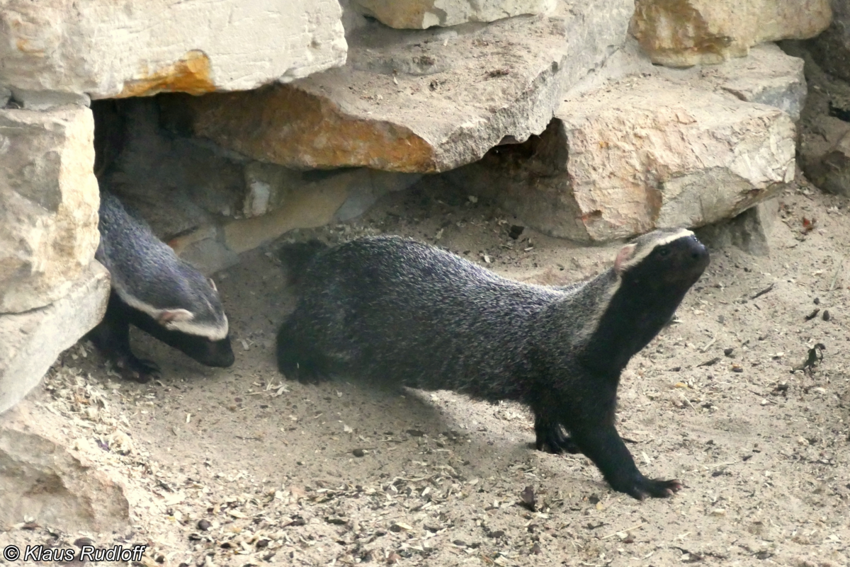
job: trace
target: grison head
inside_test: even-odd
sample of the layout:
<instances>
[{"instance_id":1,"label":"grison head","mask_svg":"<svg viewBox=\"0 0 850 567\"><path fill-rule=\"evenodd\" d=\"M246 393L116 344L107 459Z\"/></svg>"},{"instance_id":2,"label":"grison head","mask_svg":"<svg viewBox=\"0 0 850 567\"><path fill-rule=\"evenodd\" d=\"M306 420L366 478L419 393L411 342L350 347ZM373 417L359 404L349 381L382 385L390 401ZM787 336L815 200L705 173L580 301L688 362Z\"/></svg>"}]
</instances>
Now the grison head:
<instances>
[{"instance_id":1,"label":"grison head","mask_svg":"<svg viewBox=\"0 0 850 567\"><path fill-rule=\"evenodd\" d=\"M657 230L641 236L622 248L616 258L614 269L624 283L639 284L648 288L671 289L688 289L697 281L709 264L709 252L690 230L679 228Z\"/></svg>"},{"instance_id":2,"label":"grison head","mask_svg":"<svg viewBox=\"0 0 850 567\"><path fill-rule=\"evenodd\" d=\"M156 311L160 315L156 318L145 310L131 312L131 323L157 339L182 352L199 363L213 367L230 367L235 361L235 356L232 349L229 335L226 330L224 335L218 339L220 326L214 321L209 325L195 321L193 325L187 327L186 323L193 323L194 318L191 312L185 309L166 309ZM176 319L182 324L180 329L174 326L168 327ZM185 331L186 327L192 330L200 330L201 334ZM227 321L221 311L226 329Z\"/></svg>"},{"instance_id":3,"label":"grison head","mask_svg":"<svg viewBox=\"0 0 850 567\"><path fill-rule=\"evenodd\" d=\"M149 305L145 310L161 325L168 330L181 332L215 341L223 339L229 335L229 324L214 282L211 278L207 278L190 266L182 261L181 277L172 279L172 285L180 285L180 307L157 308Z\"/></svg>"}]
</instances>

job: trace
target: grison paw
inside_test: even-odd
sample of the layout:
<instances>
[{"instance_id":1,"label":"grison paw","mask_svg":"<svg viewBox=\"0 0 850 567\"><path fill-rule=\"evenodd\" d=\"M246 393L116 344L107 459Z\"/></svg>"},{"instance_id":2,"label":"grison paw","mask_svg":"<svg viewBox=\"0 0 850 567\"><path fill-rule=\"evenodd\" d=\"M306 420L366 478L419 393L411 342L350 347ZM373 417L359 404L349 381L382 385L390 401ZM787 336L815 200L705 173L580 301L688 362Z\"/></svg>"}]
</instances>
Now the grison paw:
<instances>
[{"instance_id":1,"label":"grison paw","mask_svg":"<svg viewBox=\"0 0 850 567\"><path fill-rule=\"evenodd\" d=\"M564 453L577 454L582 452L573 439L568 436L560 425L545 422L537 419L535 423L536 439L535 445L537 450L553 454L560 454Z\"/></svg>"},{"instance_id":2,"label":"grison paw","mask_svg":"<svg viewBox=\"0 0 850 567\"><path fill-rule=\"evenodd\" d=\"M641 476L641 478L624 486L611 486L616 490L623 492L639 500L643 500L648 497L659 498L665 498L670 497L683 488L682 483L678 480L663 480L649 479Z\"/></svg>"},{"instance_id":3,"label":"grison paw","mask_svg":"<svg viewBox=\"0 0 850 567\"><path fill-rule=\"evenodd\" d=\"M124 358L122 366L127 370L124 377L131 380L141 383L148 383L152 378L161 378L161 371L159 366L151 360L138 358L134 356Z\"/></svg>"}]
</instances>

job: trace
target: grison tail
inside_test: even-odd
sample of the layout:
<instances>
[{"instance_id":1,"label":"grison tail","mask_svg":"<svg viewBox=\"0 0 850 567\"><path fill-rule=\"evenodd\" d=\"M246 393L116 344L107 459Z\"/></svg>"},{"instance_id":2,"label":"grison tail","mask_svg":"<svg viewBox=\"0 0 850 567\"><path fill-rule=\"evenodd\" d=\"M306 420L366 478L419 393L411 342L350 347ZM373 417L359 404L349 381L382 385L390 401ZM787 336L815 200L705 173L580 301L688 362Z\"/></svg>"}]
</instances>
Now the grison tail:
<instances>
[{"instance_id":1,"label":"grison tail","mask_svg":"<svg viewBox=\"0 0 850 567\"><path fill-rule=\"evenodd\" d=\"M278 251L278 256L286 271L288 279L290 284L296 284L300 281L301 277L314 257L330 246L316 239L304 242L298 242L284 245Z\"/></svg>"}]
</instances>

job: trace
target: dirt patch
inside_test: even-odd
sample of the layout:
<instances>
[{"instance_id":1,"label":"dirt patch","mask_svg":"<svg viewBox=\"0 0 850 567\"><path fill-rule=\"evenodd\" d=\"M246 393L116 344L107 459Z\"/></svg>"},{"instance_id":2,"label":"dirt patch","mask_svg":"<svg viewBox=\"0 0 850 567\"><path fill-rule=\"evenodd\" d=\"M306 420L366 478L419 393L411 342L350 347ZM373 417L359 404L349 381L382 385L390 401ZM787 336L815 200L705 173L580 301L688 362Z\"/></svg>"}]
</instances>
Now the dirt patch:
<instances>
[{"instance_id":1,"label":"dirt patch","mask_svg":"<svg viewBox=\"0 0 850 567\"><path fill-rule=\"evenodd\" d=\"M642 471L649 476L682 479L686 488L673 499L639 502L609 489L590 460L580 455L553 456L533 450L533 425L527 410L511 403L488 405L446 392L375 392L341 380L313 387L285 381L273 362L274 333L294 301L270 249L256 251L217 278L234 333L238 361L232 369L207 369L145 337L134 337L138 352L161 363L165 376L147 386L121 381L84 342L67 352L29 402L35 415L55 421L70 445L104 468L123 476L134 515L132 528L103 534L59 533L46 526L18 524L0 533L0 543L68 545L86 536L99 546L148 544L143 563L150 565L324 565L372 562L405 565L646 565L713 564L846 565L850 554L850 450L850 372L847 355L850 350L850 204L803 184L780 195L780 215L770 239L771 257L754 257L734 248L712 249L712 264L678 310L677 321L633 359L624 373L620 393L619 428ZM486 205L425 181L411 191L387 197L355 224L296 234L336 241L364 233L399 233L434 242L510 277L550 284L581 280L611 266L618 247L577 248L517 226L517 221Z\"/></svg>"}]
</instances>

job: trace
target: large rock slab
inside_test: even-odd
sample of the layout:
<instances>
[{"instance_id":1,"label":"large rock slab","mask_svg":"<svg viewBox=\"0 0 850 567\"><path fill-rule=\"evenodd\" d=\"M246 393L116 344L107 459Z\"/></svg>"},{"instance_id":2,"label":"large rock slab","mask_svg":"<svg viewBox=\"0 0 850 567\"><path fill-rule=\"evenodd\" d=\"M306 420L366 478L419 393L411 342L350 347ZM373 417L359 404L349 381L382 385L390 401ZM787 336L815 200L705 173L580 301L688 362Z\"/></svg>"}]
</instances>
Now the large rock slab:
<instances>
[{"instance_id":1,"label":"large rock slab","mask_svg":"<svg viewBox=\"0 0 850 567\"><path fill-rule=\"evenodd\" d=\"M447 27L470 22L489 22L514 16L540 14L551 11L556 6L556 0L352 0L351 5L366 15L373 17L388 26L399 29L425 29L435 26Z\"/></svg>"},{"instance_id":2,"label":"large rock slab","mask_svg":"<svg viewBox=\"0 0 850 567\"><path fill-rule=\"evenodd\" d=\"M562 104L544 135L522 146L499 148L479 163L450 174L457 185L496 199L525 223L551 235L581 241L597 242L628 237L662 227L703 225L734 216L770 196L794 178L795 126L789 115L775 107L743 102L733 97L652 76L626 79L601 90L592 91Z\"/></svg>"},{"instance_id":3,"label":"large rock slab","mask_svg":"<svg viewBox=\"0 0 850 567\"><path fill-rule=\"evenodd\" d=\"M196 93L252 89L271 82L293 80L346 62L346 47L339 3L335 0L228 0L217 2L198 0L169 0L106 2L91 0L7 0L0 11L0 83L34 91L86 92L93 98L139 96L174 91Z\"/></svg>"},{"instance_id":4,"label":"large rock slab","mask_svg":"<svg viewBox=\"0 0 850 567\"><path fill-rule=\"evenodd\" d=\"M684 67L699 64L717 64L729 58L746 56L750 47L760 43L788 39L804 39L816 36L829 25L832 16L829 0L749 0L745 2L730 0L636 0L630 30L655 63L675 67Z\"/></svg>"},{"instance_id":5,"label":"large rock slab","mask_svg":"<svg viewBox=\"0 0 850 567\"><path fill-rule=\"evenodd\" d=\"M544 130L565 89L594 69L623 44L632 7L631 0L592 0L571 6L562 3L548 16L510 18L487 25L467 24L446 30L398 31L373 22L351 31L347 66L330 70L295 82L245 93L172 98L171 111L190 125L195 134L253 158L297 169L360 166L402 172L442 172L476 160L505 138L523 140Z\"/></svg>"},{"instance_id":6,"label":"large rock slab","mask_svg":"<svg viewBox=\"0 0 850 567\"><path fill-rule=\"evenodd\" d=\"M8 109L0 110L0 312L18 313L44 306L65 295L92 261L98 244L97 215L99 203L98 185L92 170L94 162L93 121L90 109L82 107L65 107L46 112Z\"/></svg>"},{"instance_id":7,"label":"large rock slab","mask_svg":"<svg viewBox=\"0 0 850 567\"><path fill-rule=\"evenodd\" d=\"M36 420L25 407L16 409L0 417L0 498L3 502L0 512L0 524L8 526L30 521L56 529L74 533L81 531L102 532L124 529L130 524L130 505L124 493L124 488L105 473L94 468L87 458L68 448L68 442L59 436L57 430L49 431L49 425ZM51 424L58 428L61 423Z\"/></svg>"},{"instance_id":8,"label":"large rock slab","mask_svg":"<svg viewBox=\"0 0 850 567\"><path fill-rule=\"evenodd\" d=\"M109 294L110 284L108 272L97 261L92 261L73 284L68 293L48 306L19 314L0 314L0 413L13 406L37 385L61 352L71 346L97 324L104 315Z\"/></svg>"}]
</instances>

